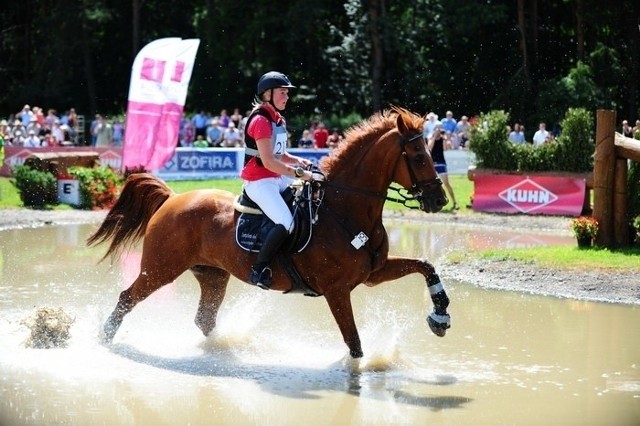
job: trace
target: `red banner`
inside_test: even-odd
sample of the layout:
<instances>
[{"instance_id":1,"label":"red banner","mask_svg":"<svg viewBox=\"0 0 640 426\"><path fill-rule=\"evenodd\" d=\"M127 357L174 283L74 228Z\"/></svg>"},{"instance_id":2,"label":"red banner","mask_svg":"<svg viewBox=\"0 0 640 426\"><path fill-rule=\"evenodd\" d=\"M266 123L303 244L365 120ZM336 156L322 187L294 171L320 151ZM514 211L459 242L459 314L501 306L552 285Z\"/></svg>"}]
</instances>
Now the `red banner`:
<instances>
[{"instance_id":1,"label":"red banner","mask_svg":"<svg viewBox=\"0 0 640 426\"><path fill-rule=\"evenodd\" d=\"M476 174L474 180L473 209L477 211L504 213L515 213L534 214L579 216L582 211L585 197L586 185L585 179L544 176L533 176Z\"/></svg>"}]
</instances>

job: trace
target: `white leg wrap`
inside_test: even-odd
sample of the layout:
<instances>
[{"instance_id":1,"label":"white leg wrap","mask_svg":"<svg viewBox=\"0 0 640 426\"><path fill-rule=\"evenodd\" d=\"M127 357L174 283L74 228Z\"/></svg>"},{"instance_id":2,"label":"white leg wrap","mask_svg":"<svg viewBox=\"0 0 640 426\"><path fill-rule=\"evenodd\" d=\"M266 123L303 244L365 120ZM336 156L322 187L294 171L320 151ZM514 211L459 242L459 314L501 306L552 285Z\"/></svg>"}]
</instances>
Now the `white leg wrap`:
<instances>
[{"instance_id":1,"label":"white leg wrap","mask_svg":"<svg viewBox=\"0 0 640 426\"><path fill-rule=\"evenodd\" d=\"M429 318L430 318L434 321L439 324L444 324L448 326L450 326L450 316L449 314L441 315L434 313L436 312L432 312L429 314Z\"/></svg>"},{"instance_id":2,"label":"white leg wrap","mask_svg":"<svg viewBox=\"0 0 640 426\"><path fill-rule=\"evenodd\" d=\"M442 283L440 282L436 284L428 287L431 296L432 295L436 294L439 292L444 290L444 287Z\"/></svg>"}]
</instances>

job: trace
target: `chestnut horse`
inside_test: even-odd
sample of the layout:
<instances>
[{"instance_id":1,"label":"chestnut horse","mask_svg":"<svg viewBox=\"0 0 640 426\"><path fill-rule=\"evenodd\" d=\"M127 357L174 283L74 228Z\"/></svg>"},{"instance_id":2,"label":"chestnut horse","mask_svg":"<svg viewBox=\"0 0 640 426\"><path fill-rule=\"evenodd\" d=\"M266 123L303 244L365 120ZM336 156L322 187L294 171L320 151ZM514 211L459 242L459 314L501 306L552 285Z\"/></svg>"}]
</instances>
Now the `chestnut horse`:
<instances>
[{"instance_id":1,"label":"chestnut horse","mask_svg":"<svg viewBox=\"0 0 640 426\"><path fill-rule=\"evenodd\" d=\"M325 196L311 242L303 252L291 256L295 267L311 289L325 298L353 358L363 357L363 353L353 314L350 293L360 283L372 286L418 272L425 277L435 308L426 318L431 329L437 336L444 336L451 323L446 309L450 301L432 264L425 260L388 256L388 237L382 222L382 214L388 188L392 181L402 186L411 195L403 195L404 200L415 200L424 212L438 212L448 202L422 135L423 118L404 109L395 108L375 115L350 129L341 145L319 164L325 176ZM99 228L88 240L89 245L111 241L105 256L114 255L144 237L140 274L129 288L123 291L114 310L104 325L104 342L111 342L126 315L142 300L189 269L200 283L201 295L195 321L206 337L212 331L231 275L246 283L255 254L243 250L236 244L235 227L239 214L234 208L234 194L220 190L196 190L177 195L161 180L147 173L129 175L119 198ZM293 285L282 267L274 264L272 290L288 291ZM360 249L351 241L362 232L369 238Z\"/></svg>"}]
</instances>

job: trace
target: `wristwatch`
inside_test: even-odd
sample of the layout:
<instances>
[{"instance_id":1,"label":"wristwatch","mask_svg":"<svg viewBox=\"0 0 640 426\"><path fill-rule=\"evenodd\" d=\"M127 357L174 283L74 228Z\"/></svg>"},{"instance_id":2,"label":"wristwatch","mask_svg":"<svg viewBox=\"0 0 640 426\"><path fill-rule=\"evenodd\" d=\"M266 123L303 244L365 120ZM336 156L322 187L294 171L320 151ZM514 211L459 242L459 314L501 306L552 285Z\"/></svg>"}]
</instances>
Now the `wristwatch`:
<instances>
[{"instance_id":1,"label":"wristwatch","mask_svg":"<svg viewBox=\"0 0 640 426\"><path fill-rule=\"evenodd\" d=\"M300 178L304 176L304 169L301 167L299 166L294 169L296 178L297 177Z\"/></svg>"}]
</instances>

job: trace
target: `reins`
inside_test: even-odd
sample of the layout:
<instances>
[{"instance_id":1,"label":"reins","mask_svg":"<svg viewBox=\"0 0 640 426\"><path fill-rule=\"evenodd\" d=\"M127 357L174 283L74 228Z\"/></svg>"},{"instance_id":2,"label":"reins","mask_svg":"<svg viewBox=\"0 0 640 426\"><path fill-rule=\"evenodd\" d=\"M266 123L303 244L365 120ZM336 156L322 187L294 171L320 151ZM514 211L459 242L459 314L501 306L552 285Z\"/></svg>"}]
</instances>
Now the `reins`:
<instances>
[{"instance_id":1,"label":"reins","mask_svg":"<svg viewBox=\"0 0 640 426\"><path fill-rule=\"evenodd\" d=\"M406 145L418 139L423 137L422 133L418 133L409 137L403 137L400 142L402 150L402 155L405 159L412 184L411 189L406 190L409 194L408 196L400 192L406 189L390 186L385 192L373 191L341 184L330 181L325 181L323 185L351 192L400 204L407 208L419 210L422 206L418 206L407 204L415 201L420 202L419 198L422 194L423 188L435 185L441 186L442 182L439 177L422 181L418 180L406 151ZM387 194L388 189L397 192L397 197L392 197Z\"/></svg>"}]
</instances>

